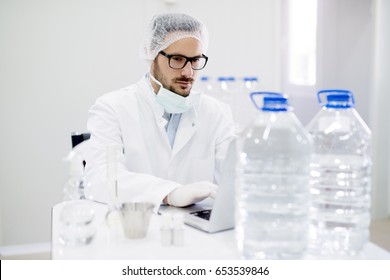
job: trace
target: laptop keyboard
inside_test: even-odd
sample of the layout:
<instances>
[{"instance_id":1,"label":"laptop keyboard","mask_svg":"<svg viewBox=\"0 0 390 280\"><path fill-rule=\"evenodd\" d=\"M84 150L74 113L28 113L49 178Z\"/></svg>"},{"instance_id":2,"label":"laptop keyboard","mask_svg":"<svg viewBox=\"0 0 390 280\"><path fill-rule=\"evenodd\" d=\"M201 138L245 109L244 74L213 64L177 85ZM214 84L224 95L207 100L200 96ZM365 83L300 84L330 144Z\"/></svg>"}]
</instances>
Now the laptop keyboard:
<instances>
[{"instance_id":1,"label":"laptop keyboard","mask_svg":"<svg viewBox=\"0 0 390 280\"><path fill-rule=\"evenodd\" d=\"M208 210L203 210L191 212L190 214L206 220L209 220L210 218L211 212L212 210L210 209Z\"/></svg>"}]
</instances>

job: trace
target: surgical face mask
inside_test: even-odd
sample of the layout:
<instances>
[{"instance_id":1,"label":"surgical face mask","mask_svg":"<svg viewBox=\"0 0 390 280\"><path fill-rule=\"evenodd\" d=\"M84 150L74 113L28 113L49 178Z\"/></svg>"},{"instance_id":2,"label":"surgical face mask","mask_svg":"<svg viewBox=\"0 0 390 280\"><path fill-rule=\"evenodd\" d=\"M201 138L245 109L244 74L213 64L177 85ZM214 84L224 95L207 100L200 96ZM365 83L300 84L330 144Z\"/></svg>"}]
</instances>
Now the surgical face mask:
<instances>
[{"instance_id":1,"label":"surgical face mask","mask_svg":"<svg viewBox=\"0 0 390 280\"><path fill-rule=\"evenodd\" d=\"M150 76L153 81L157 83L160 87L160 88L156 96L156 100L158 104L160 104L167 113L172 113L176 114L179 113L183 113L191 109L195 105L199 103L200 94L196 93L190 93L186 98L169 90L163 87L163 85L151 75Z\"/></svg>"}]
</instances>

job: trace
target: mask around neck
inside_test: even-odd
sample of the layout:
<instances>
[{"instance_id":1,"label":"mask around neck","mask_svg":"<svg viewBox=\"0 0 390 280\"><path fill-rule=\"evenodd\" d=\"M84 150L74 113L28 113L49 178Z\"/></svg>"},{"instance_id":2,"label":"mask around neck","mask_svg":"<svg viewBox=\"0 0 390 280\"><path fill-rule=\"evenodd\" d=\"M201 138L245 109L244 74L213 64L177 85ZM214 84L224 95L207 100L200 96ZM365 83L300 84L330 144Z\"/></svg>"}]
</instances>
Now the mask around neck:
<instances>
[{"instance_id":1,"label":"mask around neck","mask_svg":"<svg viewBox=\"0 0 390 280\"><path fill-rule=\"evenodd\" d=\"M190 110L195 105L199 103L200 94L194 93L190 93L186 98L169 90L163 87L161 83L150 74L151 79L158 84L160 88L156 96L156 101L167 113L171 113L176 114L183 113Z\"/></svg>"}]
</instances>

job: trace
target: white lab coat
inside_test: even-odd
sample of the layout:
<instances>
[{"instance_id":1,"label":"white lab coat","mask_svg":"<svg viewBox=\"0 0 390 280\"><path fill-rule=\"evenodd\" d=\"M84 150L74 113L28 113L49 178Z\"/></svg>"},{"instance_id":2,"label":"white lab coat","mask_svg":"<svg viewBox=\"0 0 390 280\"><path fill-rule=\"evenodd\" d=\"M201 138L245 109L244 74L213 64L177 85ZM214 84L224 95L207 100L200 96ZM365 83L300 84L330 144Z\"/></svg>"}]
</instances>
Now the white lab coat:
<instances>
[{"instance_id":1,"label":"white lab coat","mask_svg":"<svg viewBox=\"0 0 390 280\"><path fill-rule=\"evenodd\" d=\"M182 114L172 149L164 127L167 122L163 117L164 110L155 100L155 94L151 88L149 80L146 75L139 82L123 89L106 94L99 98L89 110L88 129L91 133L89 152L86 158L86 179L89 185L85 190L86 196L95 200L110 203L110 194L108 189L106 165L107 145L118 144L123 150L118 159L118 202L131 201L147 201L155 203L155 212L162 202L163 198L174 189L182 185L205 180L218 184L221 168L229 143L234 137L234 126L230 108L225 104L211 97L202 94L198 106Z\"/></svg>"}]
</instances>

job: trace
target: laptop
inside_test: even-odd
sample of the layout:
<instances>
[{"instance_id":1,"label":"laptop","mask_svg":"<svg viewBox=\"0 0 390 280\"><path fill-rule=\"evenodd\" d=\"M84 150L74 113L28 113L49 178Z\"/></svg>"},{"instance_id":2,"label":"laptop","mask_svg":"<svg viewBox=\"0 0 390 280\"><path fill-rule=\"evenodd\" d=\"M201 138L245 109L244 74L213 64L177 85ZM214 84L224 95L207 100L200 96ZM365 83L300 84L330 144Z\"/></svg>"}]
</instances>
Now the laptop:
<instances>
[{"instance_id":1,"label":"laptop","mask_svg":"<svg viewBox=\"0 0 390 280\"><path fill-rule=\"evenodd\" d=\"M221 181L218 192L211 209L209 208L188 212L184 214L184 221L186 224L209 233L213 233L231 229L234 229L235 217L235 180L234 176L235 172L235 161L236 157L235 148L235 141L232 141L229 147L228 151L221 174Z\"/></svg>"}]
</instances>

